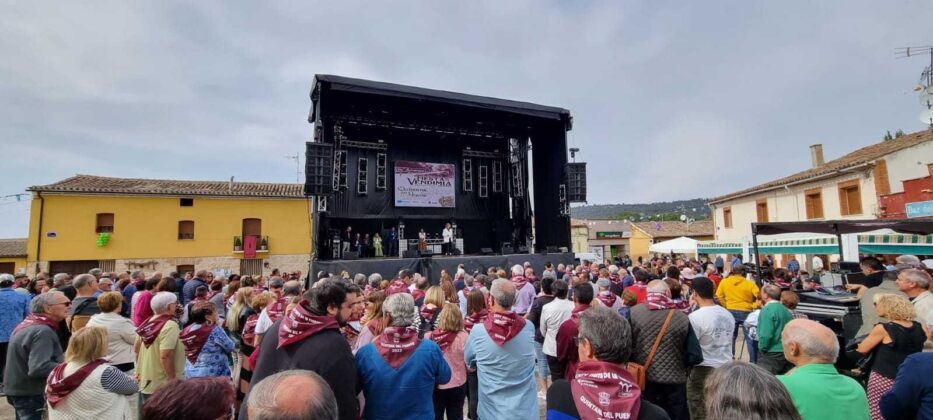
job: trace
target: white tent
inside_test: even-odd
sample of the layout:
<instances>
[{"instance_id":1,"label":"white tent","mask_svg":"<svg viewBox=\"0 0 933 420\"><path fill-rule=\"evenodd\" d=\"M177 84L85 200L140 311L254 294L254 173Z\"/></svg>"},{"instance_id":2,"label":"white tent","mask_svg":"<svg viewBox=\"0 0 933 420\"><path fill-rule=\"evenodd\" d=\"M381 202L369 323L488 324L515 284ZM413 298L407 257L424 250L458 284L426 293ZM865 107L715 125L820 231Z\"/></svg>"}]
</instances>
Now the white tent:
<instances>
[{"instance_id":1,"label":"white tent","mask_svg":"<svg viewBox=\"0 0 933 420\"><path fill-rule=\"evenodd\" d=\"M687 237L682 236L677 238L657 243L650 245L649 252L664 253L693 254L697 254L697 245L698 241Z\"/></svg>"}]
</instances>

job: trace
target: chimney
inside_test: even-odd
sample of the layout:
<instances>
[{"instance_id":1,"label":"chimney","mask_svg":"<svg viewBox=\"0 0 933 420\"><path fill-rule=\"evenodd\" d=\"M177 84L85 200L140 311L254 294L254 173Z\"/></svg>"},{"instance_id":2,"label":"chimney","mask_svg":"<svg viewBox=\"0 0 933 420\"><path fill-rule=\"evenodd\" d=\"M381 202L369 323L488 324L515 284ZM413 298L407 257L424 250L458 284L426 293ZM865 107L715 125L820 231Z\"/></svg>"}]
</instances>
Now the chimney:
<instances>
[{"instance_id":1,"label":"chimney","mask_svg":"<svg viewBox=\"0 0 933 420\"><path fill-rule=\"evenodd\" d=\"M823 148L821 144L810 145L810 150L812 167L815 168L820 166L824 164Z\"/></svg>"}]
</instances>

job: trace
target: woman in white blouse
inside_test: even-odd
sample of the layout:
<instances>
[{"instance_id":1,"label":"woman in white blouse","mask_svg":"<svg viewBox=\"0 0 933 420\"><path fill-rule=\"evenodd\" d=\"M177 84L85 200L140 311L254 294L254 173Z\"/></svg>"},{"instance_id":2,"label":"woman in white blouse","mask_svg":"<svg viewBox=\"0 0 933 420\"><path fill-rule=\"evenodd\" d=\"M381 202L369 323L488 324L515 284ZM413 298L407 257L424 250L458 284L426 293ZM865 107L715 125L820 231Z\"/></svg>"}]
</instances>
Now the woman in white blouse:
<instances>
[{"instance_id":1,"label":"woman in white blouse","mask_svg":"<svg viewBox=\"0 0 933 420\"><path fill-rule=\"evenodd\" d=\"M452 252L452 246L454 233L451 224L447 223L442 231L444 254L449 256Z\"/></svg>"},{"instance_id":2,"label":"woman in white blouse","mask_svg":"<svg viewBox=\"0 0 933 420\"><path fill-rule=\"evenodd\" d=\"M133 347L137 337L136 329L130 319L123 317L119 314L122 305L123 297L120 292L108 292L102 294L98 299L97 304L102 312L92 316L86 326L98 326L107 329L107 359L110 364L128 374L133 374L135 358Z\"/></svg>"}]
</instances>

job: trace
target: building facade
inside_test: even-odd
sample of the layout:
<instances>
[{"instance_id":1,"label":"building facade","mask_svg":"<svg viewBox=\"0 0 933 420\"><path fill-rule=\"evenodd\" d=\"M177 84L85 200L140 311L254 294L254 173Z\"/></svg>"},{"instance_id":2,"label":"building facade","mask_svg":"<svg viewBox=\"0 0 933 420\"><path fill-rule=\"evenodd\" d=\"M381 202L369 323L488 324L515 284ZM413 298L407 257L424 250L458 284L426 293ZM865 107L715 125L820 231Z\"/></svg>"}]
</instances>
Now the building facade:
<instances>
[{"instance_id":1,"label":"building facade","mask_svg":"<svg viewBox=\"0 0 933 420\"><path fill-rule=\"evenodd\" d=\"M96 267L109 271L181 272L205 269L222 272L254 275L270 273L272 269L307 272L311 254L311 202L302 195L302 184L281 184L131 179L79 175L53 184L29 188L33 195L27 251L27 270L31 275L38 271L80 273Z\"/></svg>"},{"instance_id":2,"label":"building facade","mask_svg":"<svg viewBox=\"0 0 933 420\"><path fill-rule=\"evenodd\" d=\"M633 224L630 242L631 246L631 257L636 261L640 258L644 259L652 257L649 249L652 244L681 237L687 237L696 240L713 240L713 222L709 220L701 220L688 223L677 221L639 222Z\"/></svg>"},{"instance_id":3,"label":"building facade","mask_svg":"<svg viewBox=\"0 0 933 420\"><path fill-rule=\"evenodd\" d=\"M27 238L14 238L12 239L0 239L0 273L4 273L13 274L21 272L25 272L27 263Z\"/></svg>"},{"instance_id":4,"label":"building facade","mask_svg":"<svg viewBox=\"0 0 933 420\"><path fill-rule=\"evenodd\" d=\"M582 253L589 252L588 241L589 230L585 221L576 219L571 219L571 230L572 252L577 253Z\"/></svg>"}]
</instances>

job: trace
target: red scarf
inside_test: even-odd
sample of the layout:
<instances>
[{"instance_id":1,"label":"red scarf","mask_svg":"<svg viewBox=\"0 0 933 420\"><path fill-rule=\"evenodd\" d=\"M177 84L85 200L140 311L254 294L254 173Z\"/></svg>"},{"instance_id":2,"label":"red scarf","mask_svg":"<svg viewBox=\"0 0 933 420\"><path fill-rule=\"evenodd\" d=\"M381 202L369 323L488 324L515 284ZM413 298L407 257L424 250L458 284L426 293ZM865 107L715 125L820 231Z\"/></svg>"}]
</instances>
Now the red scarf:
<instances>
[{"instance_id":1,"label":"red scarf","mask_svg":"<svg viewBox=\"0 0 933 420\"><path fill-rule=\"evenodd\" d=\"M259 314L254 313L248 316L243 327L241 335L241 343L253 347L253 343L255 338L255 329L258 322Z\"/></svg>"},{"instance_id":2,"label":"red scarf","mask_svg":"<svg viewBox=\"0 0 933 420\"><path fill-rule=\"evenodd\" d=\"M437 307L429 307L425 305L421 307L419 314L422 319L433 323L437 314L440 312L441 308Z\"/></svg>"},{"instance_id":3,"label":"red scarf","mask_svg":"<svg viewBox=\"0 0 933 420\"><path fill-rule=\"evenodd\" d=\"M442 351L446 351L457 337L459 331L435 330L431 333L431 338L434 342L438 344Z\"/></svg>"},{"instance_id":4,"label":"red scarf","mask_svg":"<svg viewBox=\"0 0 933 420\"><path fill-rule=\"evenodd\" d=\"M281 322L278 333L279 337L278 348L300 341L322 330L331 329L339 330L339 325L335 317L314 315L306 308L308 301L301 301Z\"/></svg>"},{"instance_id":5,"label":"red scarf","mask_svg":"<svg viewBox=\"0 0 933 420\"><path fill-rule=\"evenodd\" d=\"M597 295L597 299L604 304L607 308L612 308L617 299L616 295L608 291L602 291Z\"/></svg>"},{"instance_id":6,"label":"red scarf","mask_svg":"<svg viewBox=\"0 0 933 420\"><path fill-rule=\"evenodd\" d=\"M173 319L173 316L169 314L161 314L149 318L140 325L136 331L139 336L142 340L144 345L148 348L155 340L161 331L161 330L167 322Z\"/></svg>"},{"instance_id":7,"label":"red scarf","mask_svg":"<svg viewBox=\"0 0 933 420\"><path fill-rule=\"evenodd\" d=\"M570 381L571 391L576 408L581 419L635 419L639 416L641 391L629 372L624 368L616 364L600 361L588 361L579 363L574 379Z\"/></svg>"},{"instance_id":8,"label":"red scarf","mask_svg":"<svg viewBox=\"0 0 933 420\"><path fill-rule=\"evenodd\" d=\"M267 308L268 315L272 322L274 322L285 312L286 306L286 301L285 297L279 297L276 301Z\"/></svg>"},{"instance_id":9,"label":"red scarf","mask_svg":"<svg viewBox=\"0 0 933 420\"><path fill-rule=\"evenodd\" d=\"M207 341L211 333L215 326L212 324L193 324L183 329L179 337L185 348L185 354L187 358L192 364L196 362L197 358ZM192 327L201 326L196 329Z\"/></svg>"},{"instance_id":10,"label":"red scarf","mask_svg":"<svg viewBox=\"0 0 933 420\"><path fill-rule=\"evenodd\" d=\"M417 301L418 299L423 298L426 294L425 290L415 289L415 290L410 292L413 298L413 300Z\"/></svg>"},{"instance_id":11,"label":"red scarf","mask_svg":"<svg viewBox=\"0 0 933 420\"><path fill-rule=\"evenodd\" d=\"M14 335L21 330L27 327L35 325L45 325L53 329L53 331L57 331L59 326L59 322L55 321L46 315L42 314L30 314L19 324L15 328L10 336Z\"/></svg>"},{"instance_id":12,"label":"red scarf","mask_svg":"<svg viewBox=\"0 0 933 420\"><path fill-rule=\"evenodd\" d=\"M528 279L526 277L522 276L514 276L511 278L511 282L515 285L517 291L519 291L528 283Z\"/></svg>"},{"instance_id":13,"label":"red scarf","mask_svg":"<svg viewBox=\"0 0 933 420\"><path fill-rule=\"evenodd\" d=\"M474 325L480 323L484 323L488 316L488 310L484 308L479 312L469 315L464 319L464 330L468 333L471 331Z\"/></svg>"},{"instance_id":14,"label":"red scarf","mask_svg":"<svg viewBox=\"0 0 933 420\"><path fill-rule=\"evenodd\" d=\"M591 307L591 305L587 304L579 304L581 305L576 305L572 311L572 313L571 318L575 320L578 318L579 313L583 312Z\"/></svg>"},{"instance_id":15,"label":"red scarf","mask_svg":"<svg viewBox=\"0 0 933 420\"><path fill-rule=\"evenodd\" d=\"M647 295L646 302L645 303L649 310L656 310L671 309L675 308L675 303L671 299L671 298L661 293L652 292L648 292Z\"/></svg>"},{"instance_id":16,"label":"red scarf","mask_svg":"<svg viewBox=\"0 0 933 420\"><path fill-rule=\"evenodd\" d=\"M386 362L394 369L398 369L417 348L420 344L421 340L418 336L418 332L416 328L390 326L385 328L382 334L377 337L374 342L379 353Z\"/></svg>"},{"instance_id":17,"label":"red scarf","mask_svg":"<svg viewBox=\"0 0 933 420\"><path fill-rule=\"evenodd\" d=\"M53 408L70 393L80 386L89 375L99 366L107 362L102 358L92 361L78 369L70 375L65 378L64 374L67 363L62 363L55 367L47 379L45 395L47 400Z\"/></svg>"},{"instance_id":18,"label":"red scarf","mask_svg":"<svg viewBox=\"0 0 933 420\"><path fill-rule=\"evenodd\" d=\"M393 294L402 292L406 293L410 293L408 286L404 281L400 280L395 280L390 284L386 290L386 296L389 296Z\"/></svg>"},{"instance_id":19,"label":"red scarf","mask_svg":"<svg viewBox=\"0 0 933 420\"><path fill-rule=\"evenodd\" d=\"M526 322L525 319L510 311L504 312L496 312L492 313L485 319L484 324L487 331L491 339L497 344L501 346L517 335L523 328Z\"/></svg>"}]
</instances>

